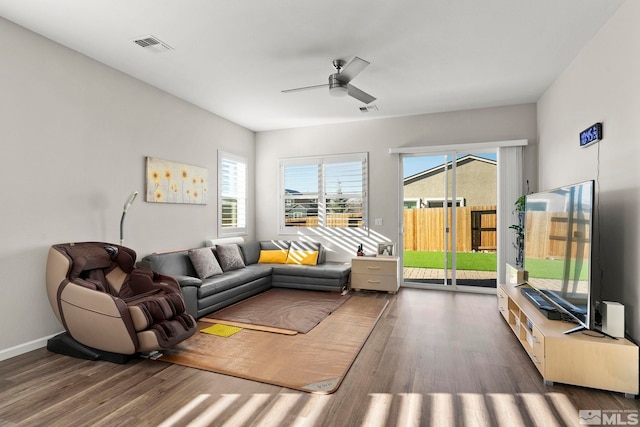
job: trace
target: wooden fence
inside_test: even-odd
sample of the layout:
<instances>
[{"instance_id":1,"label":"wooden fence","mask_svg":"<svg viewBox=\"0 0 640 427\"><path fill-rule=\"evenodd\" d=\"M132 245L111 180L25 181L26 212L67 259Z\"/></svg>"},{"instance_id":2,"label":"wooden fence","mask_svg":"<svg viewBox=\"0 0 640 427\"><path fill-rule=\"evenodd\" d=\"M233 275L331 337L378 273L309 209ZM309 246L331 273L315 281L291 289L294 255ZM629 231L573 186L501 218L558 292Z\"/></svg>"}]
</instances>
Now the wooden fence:
<instances>
[{"instance_id":1,"label":"wooden fence","mask_svg":"<svg viewBox=\"0 0 640 427\"><path fill-rule=\"evenodd\" d=\"M572 219L572 229L569 230L568 214L562 213L534 212L527 212L526 219L526 228L528 232L525 238L526 257L543 259L552 258L564 258L568 256L573 259L577 254L582 258L584 254L589 253L590 218ZM567 245L571 240L571 248Z\"/></svg>"},{"instance_id":2,"label":"wooden fence","mask_svg":"<svg viewBox=\"0 0 640 427\"><path fill-rule=\"evenodd\" d=\"M456 250L461 252L482 251L495 251L497 238L496 233L496 206L475 206L471 207L456 207L457 240ZM419 251L444 251L444 236L445 220L444 209L432 208L404 209L404 249ZM448 208L447 216L448 220L447 226L451 229L452 213L452 208ZM451 249L451 233L449 233L449 249Z\"/></svg>"}]
</instances>

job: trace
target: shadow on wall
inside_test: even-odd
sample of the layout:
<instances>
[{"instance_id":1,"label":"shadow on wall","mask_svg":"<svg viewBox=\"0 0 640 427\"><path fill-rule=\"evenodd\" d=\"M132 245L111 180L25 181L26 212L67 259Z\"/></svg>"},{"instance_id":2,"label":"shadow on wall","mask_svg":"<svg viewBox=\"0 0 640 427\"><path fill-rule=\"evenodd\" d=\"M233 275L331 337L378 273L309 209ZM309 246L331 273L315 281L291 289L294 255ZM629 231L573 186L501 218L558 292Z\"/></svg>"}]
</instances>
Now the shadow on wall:
<instances>
[{"instance_id":1,"label":"shadow on wall","mask_svg":"<svg viewBox=\"0 0 640 427\"><path fill-rule=\"evenodd\" d=\"M636 236L640 235L638 218L640 218L640 193L637 188L630 188L614 191L600 191L596 186L596 201L597 207L594 228L594 236L597 246L594 256L598 259L597 265L603 270L594 269L594 274L600 276L593 279L600 287L596 299L602 300L617 301L625 305L626 330L636 341L640 340L640 320L637 301L640 301L640 289L637 285L640 269L638 262L640 258L640 242Z\"/></svg>"},{"instance_id":2,"label":"shadow on wall","mask_svg":"<svg viewBox=\"0 0 640 427\"><path fill-rule=\"evenodd\" d=\"M297 232L297 238L301 241L321 241L325 246L331 260L345 260L356 255L359 246L362 245L365 255L373 255L377 254L379 243L396 243L396 247L395 251L397 252L397 243L381 234L369 229L343 228L315 228Z\"/></svg>"}]
</instances>

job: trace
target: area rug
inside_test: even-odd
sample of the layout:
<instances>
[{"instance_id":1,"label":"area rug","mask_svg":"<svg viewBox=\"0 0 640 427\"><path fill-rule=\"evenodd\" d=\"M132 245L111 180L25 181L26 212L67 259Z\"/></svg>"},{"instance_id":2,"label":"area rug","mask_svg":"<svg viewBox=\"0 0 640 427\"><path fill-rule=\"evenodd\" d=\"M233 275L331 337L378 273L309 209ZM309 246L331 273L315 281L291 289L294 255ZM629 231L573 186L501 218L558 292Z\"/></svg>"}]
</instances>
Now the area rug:
<instances>
[{"instance_id":1,"label":"area rug","mask_svg":"<svg viewBox=\"0 0 640 427\"><path fill-rule=\"evenodd\" d=\"M307 333L344 303L350 297L336 292L329 292L279 288L273 288L216 312L203 319L204 322L219 323L245 328L263 330L288 334Z\"/></svg>"},{"instance_id":2,"label":"area rug","mask_svg":"<svg viewBox=\"0 0 640 427\"><path fill-rule=\"evenodd\" d=\"M337 390L359 352L362 348L388 303L385 299L362 296L352 296L337 310L306 334L286 335L246 329L226 338L203 333L198 333L164 353L158 361L177 364L317 394L329 394ZM198 322L199 329L211 326L206 322Z\"/></svg>"}]
</instances>

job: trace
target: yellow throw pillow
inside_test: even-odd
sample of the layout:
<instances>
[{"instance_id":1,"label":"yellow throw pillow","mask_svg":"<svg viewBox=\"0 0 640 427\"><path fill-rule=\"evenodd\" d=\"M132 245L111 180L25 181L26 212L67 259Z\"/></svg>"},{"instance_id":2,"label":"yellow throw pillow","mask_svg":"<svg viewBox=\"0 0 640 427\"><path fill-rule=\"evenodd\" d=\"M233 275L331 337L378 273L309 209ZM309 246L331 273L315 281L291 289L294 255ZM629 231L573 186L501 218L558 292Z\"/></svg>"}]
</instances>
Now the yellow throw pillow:
<instances>
[{"instance_id":1,"label":"yellow throw pillow","mask_svg":"<svg viewBox=\"0 0 640 427\"><path fill-rule=\"evenodd\" d=\"M300 250L290 249L286 261L287 264L312 265L316 265L319 253L318 251Z\"/></svg>"},{"instance_id":2,"label":"yellow throw pillow","mask_svg":"<svg viewBox=\"0 0 640 427\"><path fill-rule=\"evenodd\" d=\"M288 250L282 249L275 250L260 250L260 256L258 262L261 263L275 263L284 264L287 260Z\"/></svg>"}]
</instances>

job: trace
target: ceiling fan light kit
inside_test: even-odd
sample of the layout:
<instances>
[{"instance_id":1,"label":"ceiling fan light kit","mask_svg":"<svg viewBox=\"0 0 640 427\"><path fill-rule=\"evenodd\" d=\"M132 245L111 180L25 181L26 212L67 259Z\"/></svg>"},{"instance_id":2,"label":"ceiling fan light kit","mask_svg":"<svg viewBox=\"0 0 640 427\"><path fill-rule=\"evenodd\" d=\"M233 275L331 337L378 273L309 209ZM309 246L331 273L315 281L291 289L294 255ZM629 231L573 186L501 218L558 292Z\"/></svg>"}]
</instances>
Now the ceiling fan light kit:
<instances>
[{"instance_id":1,"label":"ceiling fan light kit","mask_svg":"<svg viewBox=\"0 0 640 427\"><path fill-rule=\"evenodd\" d=\"M333 73L329 78L329 91L332 96L337 97L344 97L348 95L348 83L342 82L344 81L339 80L339 73Z\"/></svg>"},{"instance_id":2,"label":"ceiling fan light kit","mask_svg":"<svg viewBox=\"0 0 640 427\"><path fill-rule=\"evenodd\" d=\"M347 64L345 60L337 59L332 62L336 72L329 76L329 83L324 85L317 85L298 88L285 90L281 92L287 93L319 88L328 86L330 95L337 97L341 97L350 96L366 104L373 102L376 98L365 92L350 84L351 80L356 77L359 73L367 67L370 63L358 57L356 57Z\"/></svg>"}]
</instances>

